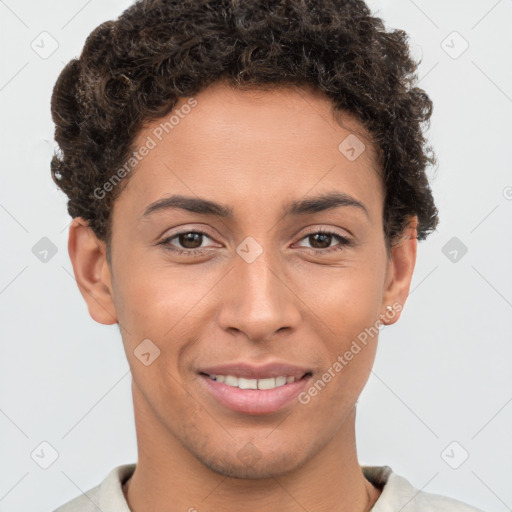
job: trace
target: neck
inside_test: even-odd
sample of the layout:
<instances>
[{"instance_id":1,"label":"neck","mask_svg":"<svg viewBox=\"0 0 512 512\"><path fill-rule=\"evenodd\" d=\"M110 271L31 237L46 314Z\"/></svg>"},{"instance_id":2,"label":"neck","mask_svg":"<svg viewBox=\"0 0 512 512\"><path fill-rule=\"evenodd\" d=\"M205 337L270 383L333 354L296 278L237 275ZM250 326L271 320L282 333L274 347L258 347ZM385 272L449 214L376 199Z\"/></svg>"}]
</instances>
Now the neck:
<instances>
[{"instance_id":1,"label":"neck","mask_svg":"<svg viewBox=\"0 0 512 512\"><path fill-rule=\"evenodd\" d=\"M253 479L233 478L217 473L193 456L166 427L161 424L151 409L133 386L137 438L139 453L136 469L124 489L126 499L132 512L151 510L155 512L187 511L192 512L230 512L234 510L242 512L302 512L307 509L319 512L368 512L382 492L365 479L357 459L355 436L355 408L348 414L336 435L310 459L299 468L276 477Z\"/></svg>"}]
</instances>

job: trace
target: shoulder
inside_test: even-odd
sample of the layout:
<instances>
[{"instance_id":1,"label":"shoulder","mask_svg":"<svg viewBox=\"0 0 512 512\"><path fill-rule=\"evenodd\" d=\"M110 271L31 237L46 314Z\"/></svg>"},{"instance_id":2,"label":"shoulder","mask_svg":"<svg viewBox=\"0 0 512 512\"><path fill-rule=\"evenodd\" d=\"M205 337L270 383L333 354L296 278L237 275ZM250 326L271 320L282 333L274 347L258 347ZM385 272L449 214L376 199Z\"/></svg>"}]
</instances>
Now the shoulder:
<instances>
[{"instance_id":1,"label":"shoulder","mask_svg":"<svg viewBox=\"0 0 512 512\"><path fill-rule=\"evenodd\" d=\"M404 477L396 473L388 466L362 466L363 473L367 479L382 490L381 494L370 511L373 512L388 512L396 510L400 510L403 512L483 512L483 511L468 504L450 497L423 491L415 487Z\"/></svg>"},{"instance_id":2,"label":"shoulder","mask_svg":"<svg viewBox=\"0 0 512 512\"><path fill-rule=\"evenodd\" d=\"M108 512L112 511L119 512L129 512L122 490L122 484L133 472L135 468L135 463L118 466L111 470L103 481L98 485L64 504L52 512Z\"/></svg>"},{"instance_id":3,"label":"shoulder","mask_svg":"<svg viewBox=\"0 0 512 512\"><path fill-rule=\"evenodd\" d=\"M77 497L57 508L54 512L102 512L98 504L98 500L100 485L98 485L85 493Z\"/></svg>"},{"instance_id":4,"label":"shoulder","mask_svg":"<svg viewBox=\"0 0 512 512\"><path fill-rule=\"evenodd\" d=\"M392 473L389 478L388 482L391 486L390 488L397 498L403 502L404 512L484 512L466 503L447 496L426 492L416 488L407 480L402 476Z\"/></svg>"}]
</instances>

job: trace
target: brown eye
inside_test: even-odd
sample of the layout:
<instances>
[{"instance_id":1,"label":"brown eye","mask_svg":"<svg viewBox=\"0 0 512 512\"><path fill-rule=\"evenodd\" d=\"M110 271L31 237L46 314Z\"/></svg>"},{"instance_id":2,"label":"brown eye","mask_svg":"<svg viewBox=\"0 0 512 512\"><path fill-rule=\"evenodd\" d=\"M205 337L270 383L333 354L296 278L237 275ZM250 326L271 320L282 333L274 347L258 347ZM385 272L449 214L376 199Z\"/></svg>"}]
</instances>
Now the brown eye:
<instances>
[{"instance_id":1,"label":"brown eye","mask_svg":"<svg viewBox=\"0 0 512 512\"><path fill-rule=\"evenodd\" d=\"M195 249L201 246L203 234L196 232L188 232L180 234L176 237L183 248L191 249Z\"/></svg>"},{"instance_id":2,"label":"brown eye","mask_svg":"<svg viewBox=\"0 0 512 512\"><path fill-rule=\"evenodd\" d=\"M333 236L328 234L322 233L318 233L307 236L313 248L318 249L323 249L329 247L331 243Z\"/></svg>"},{"instance_id":3,"label":"brown eye","mask_svg":"<svg viewBox=\"0 0 512 512\"><path fill-rule=\"evenodd\" d=\"M333 232L324 231L320 230L305 236L302 240L306 240L311 246L302 246L317 254L328 253L332 251L343 250L344 248L352 245L352 241L348 238ZM332 245L333 240L338 242L338 244Z\"/></svg>"},{"instance_id":4,"label":"brown eye","mask_svg":"<svg viewBox=\"0 0 512 512\"><path fill-rule=\"evenodd\" d=\"M178 233L176 233L162 240L159 244L163 246L168 250L179 255L187 255L192 256L202 254L211 249L207 246L202 246L205 238L211 240L211 238L207 233L200 231L185 231Z\"/></svg>"}]
</instances>

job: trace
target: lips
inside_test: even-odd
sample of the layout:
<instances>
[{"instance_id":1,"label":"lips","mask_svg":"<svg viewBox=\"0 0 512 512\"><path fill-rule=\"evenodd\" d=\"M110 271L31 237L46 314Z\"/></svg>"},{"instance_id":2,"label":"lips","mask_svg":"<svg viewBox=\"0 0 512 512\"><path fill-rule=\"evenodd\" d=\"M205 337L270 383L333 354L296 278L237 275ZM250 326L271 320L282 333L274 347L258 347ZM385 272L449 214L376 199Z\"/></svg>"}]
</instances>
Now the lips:
<instances>
[{"instance_id":1,"label":"lips","mask_svg":"<svg viewBox=\"0 0 512 512\"><path fill-rule=\"evenodd\" d=\"M295 401L298 403L297 396L304 390L311 378L312 371L306 367L297 366L279 362L257 366L242 362L200 368L199 372L201 385L213 396L217 403L235 412L247 414L268 414L277 412Z\"/></svg>"},{"instance_id":2,"label":"lips","mask_svg":"<svg viewBox=\"0 0 512 512\"><path fill-rule=\"evenodd\" d=\"M307 387L311 377L307 374L302 379L270 389L243 389L231 386L221 382L216 381L205 375L201 375L200 383L204 388L216 401L220 405L238 413L254 415L275 413L295 402L295 406L299 404L298 397L301 392Z\"/></svg>"},{"instance_id":3,"label":"lips","mask_svg":"<svg viewBox=\"0 0 512 512\"><path fill-rule=\"evenodd\" d=\"M203 367L198 372L207 375L230 375L247 379L259 379L274 378L283 376L288 377L293 377L297 380L312 372L309 368L281 362L276 362L258 366L245 362L234 363Z\"/></svg>"}]
</instances>

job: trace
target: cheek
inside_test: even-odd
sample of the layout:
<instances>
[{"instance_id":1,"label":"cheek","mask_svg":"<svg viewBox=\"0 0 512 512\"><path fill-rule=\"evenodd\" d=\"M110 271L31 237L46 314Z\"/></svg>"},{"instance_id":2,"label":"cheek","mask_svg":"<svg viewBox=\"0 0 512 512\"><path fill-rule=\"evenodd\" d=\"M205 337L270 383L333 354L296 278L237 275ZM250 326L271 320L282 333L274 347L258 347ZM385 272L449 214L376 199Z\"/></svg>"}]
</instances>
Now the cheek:
<instances>
[{"instance_id":1,"label":"cheek","mask_svg":"<svg viewBox=\"0 0 512 512\"><path fill-rule=\"evenodd\" d=\"M190 329L192 325L196 325L193 314L194 310L193 306L198 300L182 282L178 282L162 269L154 269L150 272L129 270L128 264L123 272L118 272L119 280L114 291L116 298L116 309L121 327L123 344L137 387L148 402L163 405L167 400L174 404L187 403L187 395L181 383L181 377L178 369L181 359L181 354L191 336Z\"/></svg>"},{"instance_id":2,"label":"cheek","mask_svg":"<svg viewBox=\"0 0 512 512\"><path fill-rule=\"evenodd\" d=\"M361 261L351 261L338 268L318 267L308 270L307 280L302 280L302 287L298 289L298 294L325 323L334 335L339 334L344 336L348 333L355 335L357 331L374 324L381 311L385 266L379 261L375 260L366 263Z\"/></svg>"},{"instance_id":3,"label":"cheek","mask_svg":"<svg viewBox=\"0 0 512 512\"><path fill-rule=\"evenodd\" d=\"M369 376L375 358L377 341L381 326L380 321L384 266L377 261L372 265L355 264L338 270L333 278L333 269L323 275L319 274L315 276L315 282L323 292L319 292L310 297L310 302L319 319L317 327L322 333L326 363L325 373L320 378L322 382L328 382L332 392L325 394L337 403L351 400L360 393Z\"/></svg>"},{"instance_id":4,"label":"cheek","mask_svg":"<svg viewBox=\"0 0 512 512\"><path fill-rule=\"evenodd\" d=\"M177 399L182 386L176 384L183 381L188 372L188 352L195 349L194 341L209 320L208 316L215 308L205 311L209 291L220 278L213 272L204 272L204 276L195 275L191 280L190 269L177 269L161 263L152 264L148 263L139 267L127 265L118 271L119 279L113 291L116 297L116 309L121 327L123 344L135 379L141 389L153 389L152 397L157 386L165 390L164 395L177 393L173 400ZM155 359L148 367L144 365L144 359L139 356L150 352L150 360Z\"/></svg>"},{"instance_id":5,"label":"cheek","mask_svg":"<svg viewBox=\"0 0 512 512\"><path fill-rule=\"evenodd\" d=\"M161 264L154 264L148 262L142 265L125 265L118 270L119 277L114 290L116 310L120 321L130 337L153 337L160 339L171 332L177 324L186 318L193 310L194 306L198 301L202 287L198 279L187 279L187 270L177 270Z\"/></svg>"}]
</instances>

